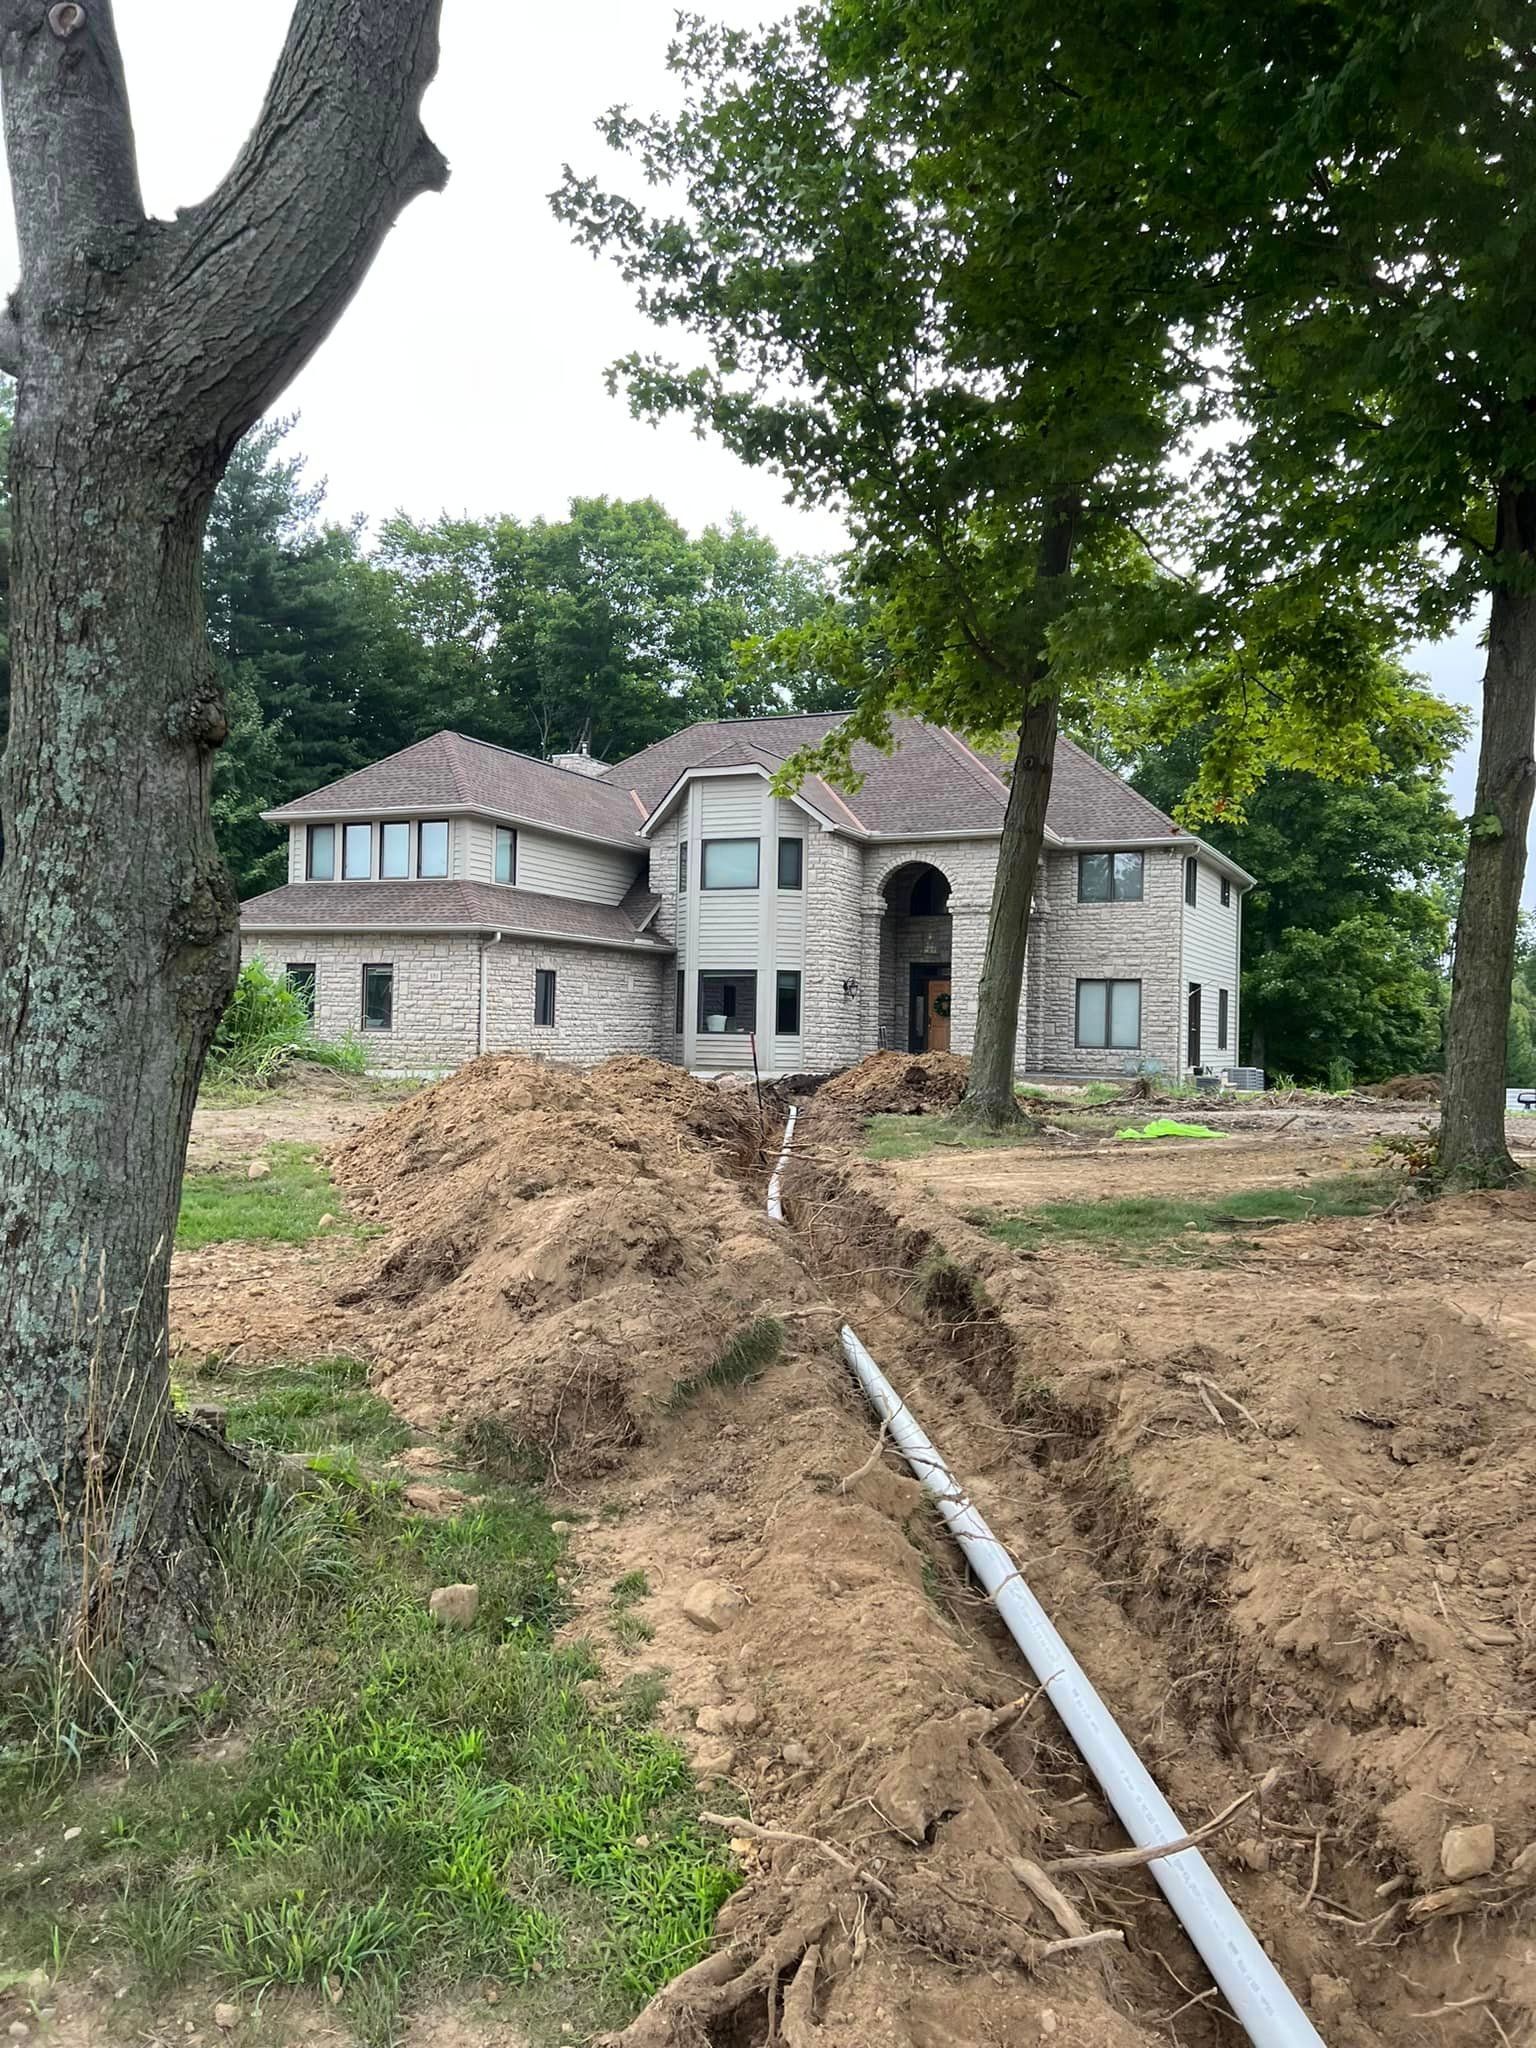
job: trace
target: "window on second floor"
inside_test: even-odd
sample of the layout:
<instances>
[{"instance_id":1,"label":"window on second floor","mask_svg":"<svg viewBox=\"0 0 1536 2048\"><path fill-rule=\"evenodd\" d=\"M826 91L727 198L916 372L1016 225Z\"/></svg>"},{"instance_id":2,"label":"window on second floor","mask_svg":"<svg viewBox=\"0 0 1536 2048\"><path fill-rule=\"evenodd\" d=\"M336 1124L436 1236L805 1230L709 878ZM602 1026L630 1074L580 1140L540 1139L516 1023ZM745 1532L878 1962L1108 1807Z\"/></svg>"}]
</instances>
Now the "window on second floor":
<instances>
[{"instance_id":1,"label":"window on second floor","mask_svg":"<svg viewBox=\"0 0 1536 2048\"><path fill-rule=\"evenodd\" d=\"M517 880L517 857L518 843L516 830L509 828L497 828L495 838L495 881L500 884L515 885Z\"/></svg>"},{"instance_id":2,"label":"window on second floor","mask_svg":"<svg viewBox=\"0 0 1536 2048\"><path fill-rule=\"evenodd\" d=\"M686 894L688 887L689 859L687 840L679 840L677 848L678 862L678 873L677 878L679 895Z\"/></svg>"},{"instance_id":3,"label":"window on second floor","mask_svg":"<svg viewBox=\"0 0 1536 2048\"><path fill-rule=\"evenodd\" d=\"M331 881L335 879L336 863L336 829L334 825L310 825L307 840L307 878L312 881Z\"/></svg>"},{"instance_id":4,"label":"window on second floor","mask_svg":"<svg viewBox=\"0 0 1536 2048\"><path fill-rule=\"evenodd\" d=\"M418 852L417 873L420 878L447 878L449 871L449 825L447 821L422 821L418 828Z\"/></svg>"},{"instance_id":5,"label":"window on second floor","mask_svg":"<svg viewBox=\"0 0 1536 2048\"><path fill-rule=\"evenodd\" d=\"M1144 855L1137 851L1084 853L1079 856L1078 881L1078 901L1094 903L1144 900Z\"/></svg>"},{"instance_id":6,"label":"window on second floor","mask_svg":"<svg viewBox=\"0 0 1536 2048\"><path fill-rule=\"evenodd\" d=\"M407 822L385 822L380 829L379 875L385 879L407 879L410 872L410 844L411 828Z\"/></svg>"},{"instance_id":7,"label":"window on second floor","mask_svg":"<svg viewBox=\"0 0 1536 2048\"><path fill-rule=\"evenodd\" d=\"M1199 865L1197 857L1191 856L1185 859L1185 903L1192 907L1197 906L1198 894L1198 875Z\"/></svg>"},{"instance_id":8,"label":"window on second floor","mask_svg":"<svg viewBox=\"0 0 1536 2048\"><path fill-rule=\"evenodd\" d=\"M369 879L373 873L373 828L371 824L346 824L343 829L343 875L345 879Z\"/></svg>"},{"instance_id":9,"label":"window on second floor","mask_svg":"<svg viewBox=\"0 0 1536 2048\"><path fill-rule=\"evenodd\" d=\"M759 840L751 839L704 840L702 847L701 888L705 890L753 890L759 886Z\"/></svg>"},{"instance_id":10,"label":"window on second floor","mask_svg":"<svg viewBox=\"0 0 1536 2048\"><path fill-rule=\"evenodd\" d=\"M778 841L778 887L782 890L799 890L803 888L804 840L799 837L785 837Z\"/></svg>"},{"instance_id":11,"label":"window on second floor","mask_svg":"<svg viewBox=\"0 0 1536 2048\"><path fill-rule=\"evenodd\" d=\"M1231 902L1231 893L1232 885L1229 877L1223 876L1220 883L1220 901L1222 907L1229 907Z\"/></svg>"}]
</instances>

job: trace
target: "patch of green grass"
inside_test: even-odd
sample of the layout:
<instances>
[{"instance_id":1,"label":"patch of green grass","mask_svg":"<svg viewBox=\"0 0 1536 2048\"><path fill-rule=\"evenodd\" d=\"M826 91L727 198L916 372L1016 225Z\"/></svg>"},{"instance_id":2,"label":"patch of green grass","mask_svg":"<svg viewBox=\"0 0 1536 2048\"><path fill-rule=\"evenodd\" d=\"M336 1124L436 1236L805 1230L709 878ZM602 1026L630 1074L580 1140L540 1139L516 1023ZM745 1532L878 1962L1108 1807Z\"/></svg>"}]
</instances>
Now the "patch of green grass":
<instances>
[{"instance_id":1,"label":"patch of green grass","mask_svg":"<svg viewBox=\"0 0 1536 2048\"><path fill-rule=\"evenodd\" d=\"M304 1243L320 1235L320 1219L327 1214L337 1218L337 1232L355 1234L357 1226L345 1223L344 1203L311 1148L286 1143L272 1147L265 1158L272 1171L267 1177L251 1181L245 1167L191 1172L186 1177L176 1239L178 1249L194 1249L220 1242L261 1242Z\"/></svg>"},{"instance_id":2,"label":"patch of green grass","mask_svg":"<svg viewBox=\"0 0 1536 2048\"><path fill-rule=\"evenodd\" d=\"M738 1880L696 1821L700 1797L683 1756L651 1726L662 1685L656 1673L609 1703L587 1697L597 1669L587 1649L554 1641L568 1607L558 1578L563 1545L534 1492L488 1485L484 1502L447 1521L405 1517L366 1472L392 1440L348 1360L262 1373L229 1408L231 1436L278 1446L317 1431L339 1437L361 1480L291 1497L272 1488L222 1534L216 1650L220 1684L140 1748L125 1738L117 1769L81 1779L67 1800L76 1839L64 1841L58 1770L44 1767L52 1729L18 1712L14 1690L0 1691L0 1828L13 1850L0 1864L0 1955L48 1967L60 1925L81 1929L95 1959L118 1958L151 2000L189 1983L249 2002L271 1987L300 1986L337 2000L355 2035L379 2048L394 2040L401 2003L488 1978L534 2002L557 1993L583 2033L622 2023L661 1985L704 1954L715 1914ZM444 1628L428 1614L429 1590L459 1580L479 1585L481 1606L471 1628ZM614 1586L615 1611L627 1614L650 1584L632 1573ZM233 1724L241 1736L220 1760L216 1746Z\"/></svg>"},{"instance_id":3,"label":"patch of green grass","mask_svg":"<svg viewBox=\"0 0 1536 2048\"><path fill-rule=\"evenodd\" d=\"M1048 1242L1072 1242L1096 1248L1115 1258L1134 1261L1178 1248L1209 1259L1217 1239L1229 1243L1243 1228L1378 1213L1401 1191L1402 1180L1390 1175L1354 1174L1307 1182L1306 1186L1239 1190L1207 1198L1127 1197L1097 1201L1066 1201L1044 1204L1018 1215L989 1218L989 1233L1017 1249L1034 1249Z\"/></svg>"},{"instance_id":4,"label":"patch of green grass","mask_svg":"<svg viewBox=\"0 0 1536 2048\"><path fill-rule=\"evenodd\" d=\"M764 1316L752 1319L731 1339L714 1362L705 1372L676 1382L666 1404L668 1412L680 1411L709 1390L723 1390L738 1386L758 1377L782 1355L785 1334L783 1325L777 1318Z\"/></svg>"},{"instance_id":5,"label":"patch of green grass","mask_svg":"<svg viewBox=\"0 0 1536 2048\"><path fill-rule=\"evenodd\" d=\"M610 1602L611 1626L614 1637L623 1648L635 1648L654 1639L655 1631L651 1624L634 1611L640 1601L650 1596L652 1589L647 1575L641 1571L632 1571L622 1576L614 1585Z\"/></svg>"},{"instance_id":6,"label":"patch of green grass","mask_svg":"<svg viewBox=\"0 0 1536 2048\"><path fill-rule=\"evenodd\" d=\"M1000 1150L1041 1143L1038 1120L1022 1122L999 1131L965 1122L952 1114L915 1115L880 1115L870 1118L865 1125L865 1153L873 1161L919 1160L937 1149ZM1116 1119L1041 1092L1025 1098L1033 1109L1048 1109L1063 1128L1083 1137L1110 1136L1116 1127Z\"/></svg>"},{"instance_id":7,"label":"patch of green grass","mask_svg":"<svg viewBox=\"0 0 1536 2048\"><path fill-rule=\"evenodd\" d=\"M312 1452L347 1447L377 1458L388 1458L412 1442L413 1434L388 1405L367 1387L368 1368L361 1360L339 1355L296 1366L241 1373L232 1386L202 1382L196 1398L216 1401L225 1408L229 1440L244 1447L279 1452Z\"/></svg>"},{"instance_id":8,"label":"patch of green grass","mask_svg":"<svg viewBox=\"0 0 1536 2048\"><path fill-rule=\"evenodd\" d=\"M1051 1089L1035 1083L1018 1083L1015 1092L1023 1100L1062 1110L1099 1106L1122 1099L1125 1091L1122 1085L1106 1081L1092 1081L1070 1089Z\"/></svg>"}]
</instances>

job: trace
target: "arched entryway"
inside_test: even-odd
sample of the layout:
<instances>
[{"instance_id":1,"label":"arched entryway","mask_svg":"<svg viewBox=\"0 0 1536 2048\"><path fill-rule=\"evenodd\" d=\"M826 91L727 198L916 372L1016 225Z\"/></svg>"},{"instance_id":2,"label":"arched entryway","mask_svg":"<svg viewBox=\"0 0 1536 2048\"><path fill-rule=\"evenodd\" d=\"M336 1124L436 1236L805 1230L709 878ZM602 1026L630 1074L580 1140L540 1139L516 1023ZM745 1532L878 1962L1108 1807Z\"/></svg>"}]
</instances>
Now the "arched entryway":
<instances>
[{"instance_id":1,"label":"arched entryway","mask_svg":"<svg viewBox=\"0 0 1536 2048\"><path fill-rule=\"evenodd\" d=\"M882 932L881 991L881 1040L884 1045L909 1052L951 1050L952 962L951 883L940 869L927 861L910 861L895 869L886 879L882 891L886 906Z\"/></svg>"}]
</instances>

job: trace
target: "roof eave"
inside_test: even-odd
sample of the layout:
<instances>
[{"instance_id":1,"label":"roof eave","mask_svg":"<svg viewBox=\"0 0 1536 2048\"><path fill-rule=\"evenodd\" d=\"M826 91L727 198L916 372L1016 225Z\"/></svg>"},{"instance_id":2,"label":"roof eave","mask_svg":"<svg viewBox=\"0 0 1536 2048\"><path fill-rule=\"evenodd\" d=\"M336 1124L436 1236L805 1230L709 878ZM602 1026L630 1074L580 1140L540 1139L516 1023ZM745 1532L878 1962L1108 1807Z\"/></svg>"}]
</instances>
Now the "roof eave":
<instances>
[{"instance_id":1,"label":"roof eave","mask_svg":"<svg viewBox=\"0 0 1536 2048\"><path fill-rule=\"evenodd\" d=\"M286 920L256 922L242 917L240 924L242 934L290 935L296 938L315 936L345 936L364 931L427 936L442 935L491 937L498 932L515 939L628 951L660 957L672 954L676 949L664 940L647 939L640 930L633 938L543 930L505 922L497 926L484 920L404 922L387 918L361 919L324 924Z\"/></svg>"}]
</instances>

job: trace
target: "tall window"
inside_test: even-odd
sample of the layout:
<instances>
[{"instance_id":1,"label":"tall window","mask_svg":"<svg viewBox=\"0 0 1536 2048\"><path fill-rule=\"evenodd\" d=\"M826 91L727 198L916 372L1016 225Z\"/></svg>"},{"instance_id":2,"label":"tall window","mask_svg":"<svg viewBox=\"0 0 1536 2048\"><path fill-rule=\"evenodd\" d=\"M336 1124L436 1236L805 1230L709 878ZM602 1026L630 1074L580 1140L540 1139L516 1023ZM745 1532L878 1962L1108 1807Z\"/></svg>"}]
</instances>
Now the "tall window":
<instances>
[{"instance_id":1,"label":"tall window","mask_svg":"<svg viewBox=\"0 0 1536 2048\"><path fill-rule=\"evenodd\" d=\"M683 970L678 970L676 977L675 1014L675 1031L680 1037L685 1031L686 975Z\"/></svg>"},{"instance_id":2,"label":"tall window","mask_svg":"<svg viewBox=\"0 0 1536 2048\"><path fill-rule=\"evenodd\" d=\"M1138 852L1086 853L1079 855L1078 882L1078 901L1086 902L1142 901L1144 891L1144 855Z\"/></svg>"},{"instance_id":3,"label":"tall window","mask_svg":"<svg viewBox=\"0 0 1536 2048\"><path fill-rule=\"evenodd\" d=\"M1220 900L1222 907L1229 907L1231 902L1231 881L1229 877L1223 876L1220 882Z\"/></svg>"},{"instance_id":4,"label":"tall window","mask_svg":"<svg viewBox=\"0 0 1536 2048\"><path fill-rule=\"evenodd\" d=\"M312 963L288 963L285 969L285 978L289 987L302 1003L308 1015L313 1019L315 1012L316 986L316 966Z\"/></svg>"},{"instance_id":5,"label":"tall window","mask_svg":"<svg viewBox=\"0 0 1536 2048\"><path fill-rule=\"evenodd\" d=\"M1198 890L1198 857L1190 856L1185 859L1185 887L1184 891L1186 904L1192 907L1197 906Z\"/></svg>"},{"instance_id":6,"label":"tall window","mask_svg":"<svg viewBox=\"0 0 1536 2048\"><path fill-rule=\"evenodd\" d=\"M535 974L534 1025L539 1028L553 1029L556 1019L556 999L557 977L555 970L539 969Z\"/></svg>"},{"instance_id":7,"label":"tall window","mask_svg":"<svg viewBox=\"0 0 1536 2048\"><path fill-rule=\"evenodd\" d=\"M336 829L333 825L311 825L308 830L307 853L307 876L310 881L330 881L335 879L336 851Z\"/></svg>"},{"instance_id":8,"label":"tall window","mask_svg":"<svg viewBox=\"0 0 1536 2048\"><path fill-rule=\"evenodd\" d=\"M1076 1044L1083 1048L1138 1049L1141 1042L1141 982L1134 981L1080 980L1077 985Z\"/></svg>"},{"instance_id":9,"label":"tall window","mask_svg":"<svg viewBox=\"0 0 1536 2048\"><path fill-rule=\"evenodd\" d=\"M1217 1049L1225 1052L1228 1048L1229 1028L1229 991L1223 988L1218 991L1217 1037Z\"/></svg>"},{"instance_id":10,"label":"tall window","mask_svg":"<svg viewBox=\"0 0 1536 2048\"><path fill-rule=\"evenodd\" d=\"M410 872L410 826L402 821L382 824L380 831L379 872L382 879L407 879Z\"/></svg>"},{"instance_id":11,"label":"tall window","mask_svg":"<svg viewBox=\"0 0 1536 2048\"><path fill-rule=\"evenodd\" d=\"M366 879L372 877L373 829L370 824L347 824L343 829L343 877L349 879Z\"/></svg>"},{"instance_id":12,"label":"tall window","mask_svg":"<svg viewBox=\"0 0 1536 2048\"><path fill-rule=\"evenodd\" d=\"M689 860L687 840L679 840L677 849L678 859L678 890L680 895L686 893L688 888Z\"/></svg>"},{"instance_id":13,"label":"tall window","mask_svg":"<svg viewBox=\"0 0 1536 2048\"><path fill-rule=\"evenodd\" d=\"M705 890L755 890L759 884L759 840L753 839L705 840L702 847L701 887Z\"/></svg>"},{"instance_id":14,"label":"tall window","mask_svg":"<svg viewBox=\"0 0 1536 2048\"><path fill-rule=\"evenodd\" d=\"M778 885L781 890L800 890L803 886L804 840L798 837L780 838L778 845Z\"/></svg>"},{"instance_id":15,"label":"tall window","mask_svg":"<svg viewBox=\"0 0 1536 2048\"><path fill-rule=\"evenodd\" d=\"M390 1031L393 1023L393 967L387 964L364 965L362 976L362 1028L366 1031Z\"/></svg>"},{"instance_id":16,"label":"tall window","mask_svg":"<svg viewBox=\"0 0 1536 2048\"><path fill-rule=\"evenodd\" d=\"M495 881L500 884L515 885L517 878L517 858L518 844L516 830L498 827L495 836Z\"/></svg>"},{"instance_id":17,"label":"tall window","mask_svg":"<svg viewBox=\"0 0 1536 2048\"><path fill-rule=\"evenodd\" d=\"M741 972L699 976L698 1027L706 1036L743 1035L756 1030L756 973Z\"/></svg>"},{"instance_id":18,"label":"tall window","mask_svg":"<svg viewBox=\"0 0 1536 2048\"><path fill-rule=\"evenodd\" d=\"M424 821L419 825L418 858L417 872L420 878L447 878L449 870L449 824L445 821Z\"/></svg>"},{"instance_id":19,"label":"tall window","mask_svg":"<svg viewBox=\"0 0 1536 2048\"><path fill-rule=\"evenodd\" d=\"M801 996L802 978L799 972L780 971L776 978L776 1033L782 1036L798 1036L801 1028Z\"/></svg>"}]
</instances>

